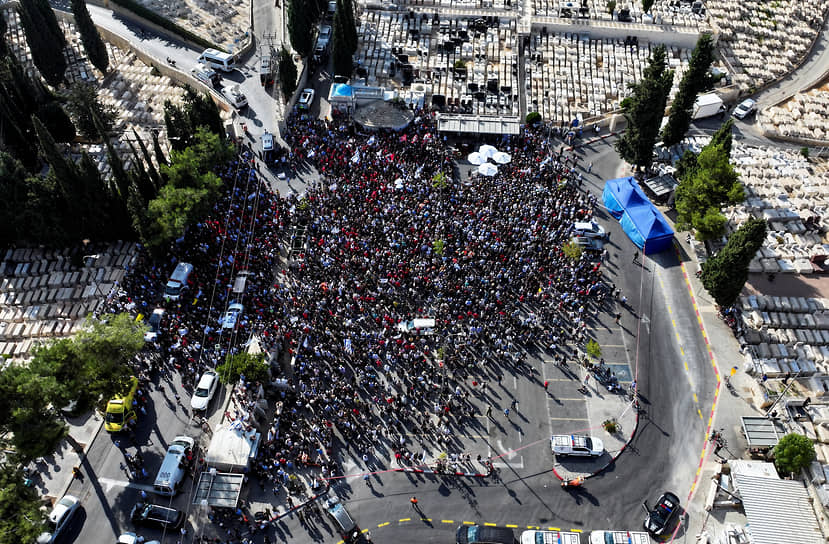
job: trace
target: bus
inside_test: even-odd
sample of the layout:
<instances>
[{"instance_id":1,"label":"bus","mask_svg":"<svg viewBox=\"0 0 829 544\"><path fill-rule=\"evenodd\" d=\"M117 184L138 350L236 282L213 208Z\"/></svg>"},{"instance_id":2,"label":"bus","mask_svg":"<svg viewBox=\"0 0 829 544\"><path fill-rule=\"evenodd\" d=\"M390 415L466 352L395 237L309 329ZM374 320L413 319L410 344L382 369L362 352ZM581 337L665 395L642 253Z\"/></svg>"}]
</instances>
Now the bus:
<instances>
[{"instance_id":1,"label":"bus","mask_svg":"<svg viewBox=\"0 0 829 544\"><path fill-rule=\"evenodd\" d=\"M234 70L235 66L235 59L233 55L229 53L225 53L215 49L209 48L204 51L199 58L198 62L202 63L209 67L227 72Z\"/></svg>"}]
</instances>

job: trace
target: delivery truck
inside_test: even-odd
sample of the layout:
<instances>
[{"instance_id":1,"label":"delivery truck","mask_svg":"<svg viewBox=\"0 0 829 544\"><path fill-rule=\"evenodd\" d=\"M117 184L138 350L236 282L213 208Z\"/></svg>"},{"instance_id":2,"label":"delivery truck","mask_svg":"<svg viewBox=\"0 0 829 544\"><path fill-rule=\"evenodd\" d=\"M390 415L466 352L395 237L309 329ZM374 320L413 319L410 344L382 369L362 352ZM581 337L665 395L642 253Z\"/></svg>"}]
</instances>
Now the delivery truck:
<instances>
[{"instance_id":1,"label":"delivery truck","mask_svg":"<svg viewBox=\"0 0 829 544\"><path fill-rule=\"evenodd\" d=\"M715 93L708 93L697 96L692 111L692 119L697 120L717 115L723 116L727 109L720 96Z\"/></svg>"}]
</instances>

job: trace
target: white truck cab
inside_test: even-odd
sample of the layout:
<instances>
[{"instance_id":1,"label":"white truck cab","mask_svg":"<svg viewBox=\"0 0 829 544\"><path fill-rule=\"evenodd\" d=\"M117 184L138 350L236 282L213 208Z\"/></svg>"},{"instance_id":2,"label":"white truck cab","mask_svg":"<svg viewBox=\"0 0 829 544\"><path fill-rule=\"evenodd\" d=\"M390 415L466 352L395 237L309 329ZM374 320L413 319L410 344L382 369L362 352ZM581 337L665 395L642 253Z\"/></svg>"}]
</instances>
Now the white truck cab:
<instances>
[{"instance_id":1,"label":"white truck cab","mask_svg":"<svg viewBox=\"0 0 829 544\"><path fill-rule=\"evenodd\" d=\"M164 496L172 496L176 494L187 473L187 454L192 452L195 443L193 438L186 436L177 436L169 446L166 454L153 486L153 491L158 494Z\"/></svg>"}]
</instances>

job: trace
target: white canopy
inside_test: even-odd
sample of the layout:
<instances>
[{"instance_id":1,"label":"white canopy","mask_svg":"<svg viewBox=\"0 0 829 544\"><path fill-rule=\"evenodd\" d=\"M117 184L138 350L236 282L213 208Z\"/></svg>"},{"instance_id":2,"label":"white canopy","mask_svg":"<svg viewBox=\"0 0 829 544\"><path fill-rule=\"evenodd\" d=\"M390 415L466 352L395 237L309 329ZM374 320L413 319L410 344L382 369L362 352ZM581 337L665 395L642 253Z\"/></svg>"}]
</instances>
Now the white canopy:
<instances>
[{"instance_id":1,"label":"white canopy","mask_svg":"<svg viewBox=\"0 0 829 544\"><path fill-rule=\"evenodd\" d=\"M498 152L497 148L488 144L484 144L479 147L478 152L479 153L486 158L491 158L494 154Z\"/></svg>"},{"instance_id":2,"label":"white canopy","mask_svg":"<svg viewBox=\"0 0 829 544\"><path fill-rule=\"evenodd\" d=\"M471 164L480 165L486 162L487 158L482 155L478 152L473 152L468 155L467 159Z\"/></svg>"},{"instance_id":3,"label":"white canopy","mask_svg":"<svg viewBox=\"0 0 829 544\"><path fill-rule=\"evenodd\" d=\"M508 164L511 160L511 155L504 152L498 151L491 157L495 162L499 164Z\"/></svg>"},{"instance_id":4,"label":"white canopy","mask_svg":"<svg viewBox=\"0 0 829 544\"><path fill-rule=\"evenodd\" d=\"M496 165L489 163L484 163L479 166L477 170L479 174L489 177L494 176L498 170Z\"/></svg>"}]
</instances>

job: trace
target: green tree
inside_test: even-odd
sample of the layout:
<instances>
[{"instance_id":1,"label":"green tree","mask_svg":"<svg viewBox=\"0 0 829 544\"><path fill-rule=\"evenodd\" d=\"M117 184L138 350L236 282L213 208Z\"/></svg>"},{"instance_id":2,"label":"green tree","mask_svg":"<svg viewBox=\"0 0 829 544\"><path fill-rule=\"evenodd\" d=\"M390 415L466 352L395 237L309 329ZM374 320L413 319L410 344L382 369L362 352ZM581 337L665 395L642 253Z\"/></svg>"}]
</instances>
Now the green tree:
<instances>
[{"instance_id":1,"label":"green tree","mask_svg":"<svg viewBox=\"0 0 829 544\"><path fill-rule=\"evenodd\" d=\"M680 181L690 178L697 169L697 160L698 154L690 149L686 149L682 156L680 158L675 164L675 178Z\"/></svg>"},{"instance_id":2,"label":"green tree","mask_svg":"<svg viewBox=\"0 0 829 544\"><path fill-rule=\"evenodd\" d=\"M778 470L785 475L792 473L796 474L806 467L815 459L816 455L814 445L806 436L795 433L790 433L780 439L774 449L774 462Z\"/></svg>"},{"instance_id":3,"label":"green tree","mask_svg":"<svg viewBox=\"0 0 829 544\"><path fill-rule=\"evenodd\" d=\"M98 141L101 135L99 130L96 126L95 119L96 115L102 126L104 134L110 134L119 114L113 106L103 104L99 99L96 87L92 84L84 82L77 82L70 86L69 91L66 95L66 106L75 122L80 133L88 140Z\"/></svg>"},{"instance_id":4,"label":"green tree","mask_svg":"<svg viewBox=\"0 0 829 544\"><path fill-rule=\"evenodd\" d=\"M161 174L169 181L149 203L146 215L147 224L142 233L145 245L155 252L163 248L171 241L181 236L187 226L199 220L207 214L218 196L223 181L214 171L215 167L226 162L232 156L233 150L229 143L202 127L197 130L194 143L182 151L172 151L170 164L160 166Z\"/></svg>"},{"instance_id":5,"label":"green tree","mask_svg":"<svg viewBox=\"0 0 829 544\"><path fill-rule=\"evenodd\" d=\"M338 9L334 16L332 39L332 57L334 70L335 74L350 77L353 70L353 62L352 51L347 32L344 17Z\"/></svg>"},{"instance_id":6,"label":"green tree","mask_svg":"<svg viewBox=\"0 0 829 544\"><path fill-rule=\"evenodd\" d=\"M733 139L732 131L734 122L732 118L728 118L712 136L711 140L707 146L714 146L718 145L721 146L726 156L730 159Z\"/></svg>"},{"instance_id":7,"label":"green tree","mask_svg":"<svg viewBox=\"0 0 829 544\"><path fill-rule=\"evenodd\" d=\"M295 51L297 51L302 57L306 57L312 51L314 36L314 25L313 10L308 8L308 0L288 0L287 6L287 27L291 44Z\"/></svg>"},{"instance_id":8,"label":"green tree","mask_svg":"<svg viewBox=\"0 0 829 544\"><path fill-rule=\"evenodd\" d=\"M688 230L689 226L697 230L698 239L707 240L722 234L726 221L720 210L723 205L740 203L745 197L743 186L739 181L739 176L730 163L721 146L709 146L704 148L697 157L697 166L693 172L681 180L676 190L677 225L680 230Z\"/></svg>"},{"instance_id":9,"label":"green tree","mask_svg":"<svg viewBox=\"0 0 829 544\"><path fill-rule=\"evenodd\" d=\"M75 20L84 48L91 63L103 73L107 72L109 61L107 49L97 29L92 20L87 8L85 0L71 0L71 7Z\"/></svg>"},{"instance_id":10,"label":"green tree","mask_svg":"<svg viewBox=\"0 0 829 544\"><path fill-rule=\"evenodd\" d=\"M750 217L737 231L733 233L724 247L718 254L703 263L701 278L703 285L719 306L725 308L731 306L737 299L748 277L748 266L758 250L762 247L767 231L765 220Z\"/></svg>"},{"instance_id":11,"label":"green tree","mask_svg":"<svg viewBox=\"0 0 829 544\"><path fill-rule=\"evenodd\" d=\"M51 14L51 18L54 19L54 13L46 2L46 10L41 10L41 5L45 0L25 0L19 4L18 11L32 58L33 62L47 82L55 88L64 82L64 75L66 68L66 63L62 53L65 43L62 33L55 33L48 18L45 14Z\"/></svg>"},{"instance_id":12,"label":"green tree","mask_svg":"<svg viewBox=\"0 0 829 544\"><path fill-rule=\"evenodd\" d=\"M667 99L673 81L673 70L667 70L665 46L660 45L654 48L648 65L644 71L642 80L630 86L631 94L622 101L623 114L627 122L626 130L616 143L616 148L623 159L633 164L638 168L650 166L654 147L659 131L660 122L663 116Z\"/></svg>"},{"instance_id":13,"label":"green tree","mask_svg":"<svg viewBox=\"0 0 829 544\"><path fill-rule=\"evenodd\" d=\"M248 383L263 382L267 379L269 369L268 365L264 360L264 354L242 353L228 356L225 362L216 367L221 382L225 384L236 384L243 375Z\"/></svg>"},{"instance_id":14,"label":"green tree","mask_svg":"<svg viewBox=\"0 0 829 544\"><path fill-rule=\"evenodd\" d=\"M8 462L0 465L0 544L16 544L34 542L44 529L44 513L40 510L42 503L35 489L24 485L25 477L21 469L13 463Z\"/></svg>"},{"instance_id":15,"label":"green tree","mask_svg":"<svg viewBox=\"0 0 829 544\"><path fill-rule=\"evenodd\" d=\"M204 127L218 136L224 138L225 130L218 107L207 92L199 93L190 87L186 86L182 107L172 104L169 100L165 102L165 123L168 133L168 137L174 150L182 150L190 146L197 131L200 127Z\"/></svg>"},{"instance_id":16,"label":"green tree","mask_svg":"<svg viewBox=\"0 0 829 544\"><path fill-rule=\"evenodd\" d=\"M279 58L279 69L278 67L280 85L283 93L283 99L287 102L296 90L297 86L297 69L292 57L288 50L283 46L280 51Z\"/></svg>"},{"instance_id":17,"label":"green tree","mask_svg":"<svg viewBox=\"0 0 829 544\"><path fill-rule=\"evenodd\" d=\"M572 260L577 261L581 257L582 253L582 249L576 242L572 240L562 246L562 250L565 256Z\"/></svg>"},{"instance_id":18,"label":"green tree","mask_svg":"<svg viewBox=\"0 0 829 544\"><path fill-rule=\"evenodd\" d=\"M592 339L587 342L586 347L586 352L588 356L592 358L597 359L601 357L601 349L599 344L594 340Z\"/></svg>"},{"instance_id":19,"label":"green tree","mask_svg":"<svg viewBox=\"0 0 829 544\"><path fill-rule=\"evenodd\" d=\"M125 390L134 371L128 362L144 347L144 334L147 329L146 325L137 321L127 313L105 315L100 319L88 318L86 327L73 338L73 346L77 355L83 362L84 386L89 390L88 395L95 399L106 400Z\"/></svg>"},{"instance_id":20,"label":"green tree","mask_svg":"<svg viewBox=\"0 0 829 544\"><path fill-rule=\"evenodd\" d=\"M714 46L713 39L710 33L703 33L699 38L691 56L688 67L679 85L678 91L671 106L669 119L663 131L662 138L664 145L671 146L680 142L684 137L692 120L692 108L698 93L711 88L712 83L709 71L714 58Z\"/></svg>"}]
</instances>

